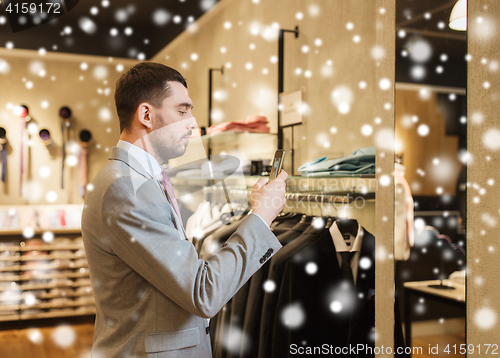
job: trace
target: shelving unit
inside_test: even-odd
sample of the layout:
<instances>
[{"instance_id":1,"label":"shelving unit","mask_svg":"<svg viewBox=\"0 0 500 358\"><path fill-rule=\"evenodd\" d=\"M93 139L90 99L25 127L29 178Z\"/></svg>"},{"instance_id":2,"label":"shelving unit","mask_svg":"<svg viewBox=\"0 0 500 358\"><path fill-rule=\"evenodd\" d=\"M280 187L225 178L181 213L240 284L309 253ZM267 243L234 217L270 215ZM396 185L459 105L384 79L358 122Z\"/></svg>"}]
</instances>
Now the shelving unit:
<instances>
[{"instance_id":1,"label":"shelving unit","mask_svg":"<svg viewBox=\"0 0 500 358\"><path fill-rule=\"evenodd\" d=\"M33 237L28 239L23 236L24 223L30 220L24 216L33 217L32 210L39 210L38 215L44 215L49 212L70 210L75 211L82 210L82 206L70 206L12 207L0 207L0 211L7 212L19 222L19 227L4 228L0 229L0 321L17 321L21 320L91 315L95 314L95 304L80 227L39 228L33 229L34 233ZM43 234L48 231L54 234L52 241L46 243L41 239ZM78 213L73 212L71 215L78 217Z\"/></svg>"},{"instance_id":2,"label":"shelving unit","mask_svg":"<svg viewBox=\"0 0 500 358\"><path fill-rule=\"evenodd\" d=\"M326 194L343 196L364 195L369 196L374 196L377 186L377 181L374 176L365 176L339 177L317 177L289 176L287 180L287 192L294 193L317 195ZM262 176L233 176L226 178L220 178L216 177L212 178L204 177L192 176L188 178L184 177L179 178L173 177L170 178L175 189L183 189L197 187L199 191L205 187L209 187L213 185L213 180L216 184L224 180L225 185L239 187L243 189L251 188Z\"/></svg>"},{"instance_id":3,"label":"shelving unit","mask_svg":"<svg viewBox=\"0 0 500 358\"><path fill-rule=\"evenodd\" d=\"M243 140L247 140L258 141L262 139L272 138L277 136L276 134L272 133L241 132L227 131L214 134L210 134L204 135L200 137L203 142L207 142L213 144L236 143Z\"/></svg>"}]
</instances>

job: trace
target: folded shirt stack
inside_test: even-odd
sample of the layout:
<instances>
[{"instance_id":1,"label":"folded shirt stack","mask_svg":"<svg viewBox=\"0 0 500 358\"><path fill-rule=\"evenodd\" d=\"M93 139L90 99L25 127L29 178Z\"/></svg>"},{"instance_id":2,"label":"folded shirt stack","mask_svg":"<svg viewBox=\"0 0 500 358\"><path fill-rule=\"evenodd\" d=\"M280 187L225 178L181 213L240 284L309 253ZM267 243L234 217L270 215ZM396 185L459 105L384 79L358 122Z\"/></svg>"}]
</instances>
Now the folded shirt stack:
<instances>
[{"instance_id":1,"label":"folded shirt stack","mask_svg":"<svg viewBox=\"0 0 500 358\"><path fill-rule=\"evenodd\" d=\"M327 159L327 157L323 157L318 159L313 162L302 165L298 169L302 176L347 176L365 174L375 174L375 147L368 147L357 150L350 156L334 159Z\"/></svg>"},{"instance_id":2,"label":"folded shirt stack","mask_svg":"<svg viewBox=\"0 0 500 358\"><path fill-rule=\"evenodd\" d=\"M267 125L268 122L266 117L257 115L253 115L247 117L244 119L227 122L220 123L212 126L208 128L207 133L212 135L218 133L227 131L240 132L246 132L269 133L270 129Z\"/></svg>"}]
</instances>

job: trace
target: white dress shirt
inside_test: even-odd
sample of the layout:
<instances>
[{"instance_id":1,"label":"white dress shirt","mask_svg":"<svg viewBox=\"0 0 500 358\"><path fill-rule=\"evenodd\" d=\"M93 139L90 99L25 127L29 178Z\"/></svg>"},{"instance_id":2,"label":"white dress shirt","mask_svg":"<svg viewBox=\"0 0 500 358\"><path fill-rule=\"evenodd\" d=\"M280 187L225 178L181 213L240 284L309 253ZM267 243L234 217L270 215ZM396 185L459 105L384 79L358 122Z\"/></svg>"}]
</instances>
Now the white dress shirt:
<instances>
[{"instance_id":1,"label":"white dress shirt","mask_svg":"<svg viewBox=\"0 0 500 358\"><path fill-rule=\"evenodd\" d=\"M363 231L362 227L358 224L358 231L356 237L355 237L348 233L342 234L338 228L337 224L335 221L331 226L329 230L332 237L335 248L337 253L337 257L340 268L342 264L342 258L340 252L355 252L352 258L350 263L353 275L354 283L356 284L357 273L358 269L358 265L360 253L363 237ZM351 244L348 247L347 243Z\"/></svg>"},{"instance_id":2,"label":"white dress shirt","mask_svg":"<svg viewBox=\"0 0 500 358\"><path fill-rule=\"evenodd\" d=\"M161 174L162 168L155 158L150 154L137 146L129 142L123 140L119 140L116 146L128 152L128 154L136 159L143 167L148 174L153 178L158 178Z\"/></svg>"}]
</instances>

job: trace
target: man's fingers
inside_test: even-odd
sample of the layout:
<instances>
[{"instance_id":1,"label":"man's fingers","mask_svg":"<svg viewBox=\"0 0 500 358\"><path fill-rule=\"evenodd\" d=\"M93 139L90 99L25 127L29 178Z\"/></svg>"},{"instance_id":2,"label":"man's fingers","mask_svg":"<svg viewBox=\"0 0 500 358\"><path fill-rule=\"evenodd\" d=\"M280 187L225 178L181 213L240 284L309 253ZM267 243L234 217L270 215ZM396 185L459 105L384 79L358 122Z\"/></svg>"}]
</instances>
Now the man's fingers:
<instances>
[{"instance_id":1,"label":"man's fingers","mask_svg":"<svg viewBox=\"0 0 500 358\"><path fill-rule=\"evenodd\" d=\"M288 173L287 173L283 170L281 170L280 174L275 178L277 179L281 179L279 180L285 181L287 179L288 175Z\"/></svg>"},{"instance_id":2,"label":"man's fingers","mask_svg":"<svg viewBox=\"0 0 500 358\"><path fill-rule=\"evenodd\" d=\"M267 183L266 179L264 178L260 178L253 186L254 189L258 190Z\"/></svg>"}]
</instances>

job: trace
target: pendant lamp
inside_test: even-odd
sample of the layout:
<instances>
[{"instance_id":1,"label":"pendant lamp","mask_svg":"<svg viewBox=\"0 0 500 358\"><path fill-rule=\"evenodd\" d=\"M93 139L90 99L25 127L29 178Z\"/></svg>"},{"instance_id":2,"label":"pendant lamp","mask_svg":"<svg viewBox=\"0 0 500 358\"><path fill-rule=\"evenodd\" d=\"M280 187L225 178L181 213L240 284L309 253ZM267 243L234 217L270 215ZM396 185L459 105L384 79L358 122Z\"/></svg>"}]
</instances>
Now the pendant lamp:
<instances>
[{"instance_id":1,"label":"pendant lamp","mask_svg":"<svg viewBox=\"0 0 500 358\"><path fill-rule=\"evenodd\" d=\"M449 21L449 27L454 30L461 31L467 31L467 0L458 0L454 6L451 13Z\"/></svg>"}]
</instances>

